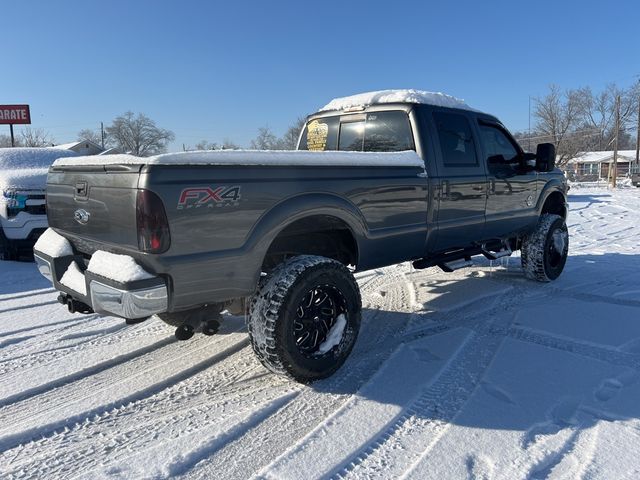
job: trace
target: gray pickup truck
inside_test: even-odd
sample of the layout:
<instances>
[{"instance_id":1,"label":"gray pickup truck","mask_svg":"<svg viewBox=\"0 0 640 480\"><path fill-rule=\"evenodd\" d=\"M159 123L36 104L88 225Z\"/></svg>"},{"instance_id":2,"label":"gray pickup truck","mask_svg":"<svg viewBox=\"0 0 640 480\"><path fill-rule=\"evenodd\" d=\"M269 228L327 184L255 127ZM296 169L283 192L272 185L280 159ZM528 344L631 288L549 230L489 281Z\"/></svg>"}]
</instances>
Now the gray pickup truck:
<instances>
[{"instance_id":1,"label":"gray pickup truck","mask_svg":"<svg viewBox=\"0 0 640 480\"><path fill-rule=\"evenodd\" d=\"M47 188L48 229L34 248L38 267L60 292L59 300L73 312L95 312L123 317L131 324L155 315L176 328L176 336L183 340L198 332L215 334L223 310L246 314L250 341L259 359L269 370L305 382L331 375L342 365L355 343L360 324L361 298L352 273L411 260L416 268L439 267L448 272L466 265L473 255L495 259L521 249L524 274L537 281L552 281L562 273L568 251L566 180L556 167L553 145L540 145L536 154L524 153L499 120L446 95L409 90L377 92L334 100L307 120L295 152L249 151L191 152L140 158L124 155L59 159L49 170Z\"/></svg>"}]
</instances>

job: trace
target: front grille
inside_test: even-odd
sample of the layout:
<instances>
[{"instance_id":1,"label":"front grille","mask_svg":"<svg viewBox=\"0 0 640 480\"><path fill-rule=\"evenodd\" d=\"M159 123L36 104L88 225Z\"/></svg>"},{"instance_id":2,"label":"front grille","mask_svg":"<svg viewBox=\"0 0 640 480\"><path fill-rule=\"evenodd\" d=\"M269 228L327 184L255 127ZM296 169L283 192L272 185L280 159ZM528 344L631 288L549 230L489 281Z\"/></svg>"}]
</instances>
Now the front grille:
<instances>
[{"instance_id":1,"label":"front grille","mask_svg":"<svg viewBox=\"0 0 640 480\"><path fill-rule=\"evenodd\" d=\"M35 215L46 215L46 206L47 205L44 204L40 205L27 205L23 211L30 214Z\"/></svg>"}]
</instances>

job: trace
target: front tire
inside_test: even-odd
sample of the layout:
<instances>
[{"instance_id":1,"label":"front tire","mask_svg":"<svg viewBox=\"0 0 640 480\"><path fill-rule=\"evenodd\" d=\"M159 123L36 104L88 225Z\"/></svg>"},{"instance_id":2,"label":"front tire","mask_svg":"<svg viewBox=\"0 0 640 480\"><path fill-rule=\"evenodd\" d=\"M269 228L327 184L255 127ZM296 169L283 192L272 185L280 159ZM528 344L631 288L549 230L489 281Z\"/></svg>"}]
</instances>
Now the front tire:
<instances>
[{"instance_id":1,"label":"front tire","mask_svg":"<svg viewBox=\"0 0 640 480\"><path fill-rule=\"evenodd\" d=\"M248 322L249 335L253 349L261 363L272 372L290 377L300 382L305 383L330 376L343 364L354 346L359 329L361 316L361 299L358 287L352 274L343 264L328 258L317 256L299 256L289 259L277 267L261 284L252 300Z\"/></svg>"},{"instance_id":2,"label":"front tire","mask_svg":"<svg viewBox=\"0 0 640 480\"><path fill-rule=\"evenodd\" d=\"M569 240L567 227L565 221L561 216L554 214L544 214L540 218L536 229L524 238L521 253L522 266L526 277L541 282L548 282L557 279L563 271L568 254Z\"/></svg>"}]
</instances>

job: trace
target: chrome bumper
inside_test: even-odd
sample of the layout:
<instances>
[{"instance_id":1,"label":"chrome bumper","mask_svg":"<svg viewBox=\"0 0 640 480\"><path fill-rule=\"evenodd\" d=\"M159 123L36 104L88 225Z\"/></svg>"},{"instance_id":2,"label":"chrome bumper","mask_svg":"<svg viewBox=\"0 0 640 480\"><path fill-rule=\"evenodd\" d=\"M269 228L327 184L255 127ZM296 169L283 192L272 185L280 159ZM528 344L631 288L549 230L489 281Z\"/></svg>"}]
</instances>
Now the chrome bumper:
<instances>
[{"instance_id":1,"label":"chrome bumper","mask_svg":"<svg viewBox=\"0 0 640 480\"><path fill-rule=\"evenodd\" d=\"M138 319L148 317L154 314L166 312L168 308L168 291L165 283L136 289L128 289L106 284L89 273L85 276L85 280L88 284L88 293L85 297L60 284L55 271L54 262L35 252L34 257L39 272L52 283L59 290L67 292L71 297L77 298L83 302L90 301L92 309L97 313L116 316L128 319Z\"/></svg>"},{"instance_id":2,"label":"chrome bumper","mask_svg":"<svg viewBox=\"0 0 640 480\"><path fill-rule=\"evenodd\" d=\"M106 285L96 280L91 280L89 286L89 293L93 309L97 313L106 314L110 314L129 319L135 319L147 317L157 313L161 313L167 311L168 305L168 298L166 285L135 290L125 290Z\"/></svg>"}]
</instances>

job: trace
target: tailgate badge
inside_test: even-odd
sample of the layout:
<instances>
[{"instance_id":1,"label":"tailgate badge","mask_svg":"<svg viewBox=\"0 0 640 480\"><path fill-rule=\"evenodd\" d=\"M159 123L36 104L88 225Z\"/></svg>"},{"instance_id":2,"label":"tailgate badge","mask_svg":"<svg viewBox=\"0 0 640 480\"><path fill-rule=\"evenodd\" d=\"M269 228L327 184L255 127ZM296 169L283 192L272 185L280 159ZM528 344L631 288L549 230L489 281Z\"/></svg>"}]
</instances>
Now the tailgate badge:
<instances>
[{"instance_id":1,"label":"tailgate badge","mask_svg":"<svg viewBox=\"0 0 640 480\"><path fill-rule=\"evenodd\" d=\"M90 213L87 211L83 209L79 209L74 212L74 218L78 223L83 224L83 225L88 223L90 217Z\"/></svg>"}]
</instances>

